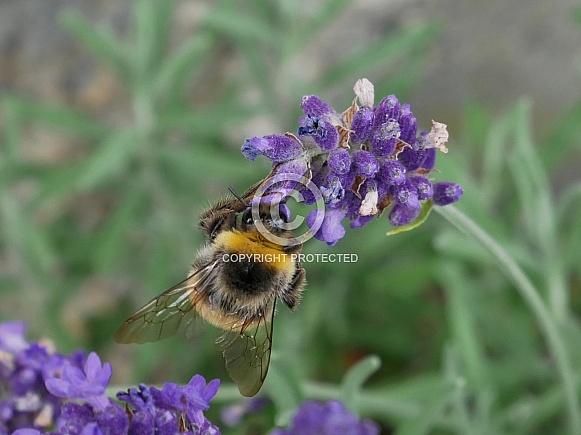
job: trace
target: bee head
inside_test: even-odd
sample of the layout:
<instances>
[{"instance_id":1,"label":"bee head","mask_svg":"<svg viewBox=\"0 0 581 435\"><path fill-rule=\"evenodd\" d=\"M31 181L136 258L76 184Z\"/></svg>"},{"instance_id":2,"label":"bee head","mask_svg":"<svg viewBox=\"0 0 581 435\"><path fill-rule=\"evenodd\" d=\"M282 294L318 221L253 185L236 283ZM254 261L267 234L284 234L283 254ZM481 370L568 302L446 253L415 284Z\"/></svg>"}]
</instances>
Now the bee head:
<instances>
[{"instance_id":1,"label":"bee head","mask_svg":"<svg viewBox=\"0 0 581 435\"><path fill-rule=\"evenodd\" d=\"M289 223L289 215L288 208L283 204L279 204L278 209L268 204L260 204L258 211L258 219L267 230L275 234L291 233L285 229L285 224ZM242 231L260 231L257 227L255 218L253 215L252 207L248 207L241 215L239 226Z\"/></svg>"},{"instance_id":2,"label":"bee head","mask_svg":"<svg viewBox=\"0 0 581 435\"><path fill-rule=\"evenodd\" d=\"M199 224L209 240L213 240L221 231L228 230L234 227L236 218L236 213L230 209L210 208L203 213L200 219Z\"/></svg>"}]
</instances>

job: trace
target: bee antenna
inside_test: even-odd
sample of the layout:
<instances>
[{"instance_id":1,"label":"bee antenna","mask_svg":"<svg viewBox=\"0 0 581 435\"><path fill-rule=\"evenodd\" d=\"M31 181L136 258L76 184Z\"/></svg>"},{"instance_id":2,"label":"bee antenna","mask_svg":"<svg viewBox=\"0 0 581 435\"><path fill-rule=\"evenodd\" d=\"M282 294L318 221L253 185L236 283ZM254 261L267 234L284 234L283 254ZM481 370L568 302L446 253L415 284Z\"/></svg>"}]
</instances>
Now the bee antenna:
<instances>
[{"instance_id":1,"label":"bee antenna","mask_svg":"<svg viewBox=\"0 0 581 435\"><path fill-rule=\"evenodd\" d=\"M248 207L249 205L245 200L230 187L228 189L232 195L236 198L243 204Z\"/></svg>"}]
</instances>

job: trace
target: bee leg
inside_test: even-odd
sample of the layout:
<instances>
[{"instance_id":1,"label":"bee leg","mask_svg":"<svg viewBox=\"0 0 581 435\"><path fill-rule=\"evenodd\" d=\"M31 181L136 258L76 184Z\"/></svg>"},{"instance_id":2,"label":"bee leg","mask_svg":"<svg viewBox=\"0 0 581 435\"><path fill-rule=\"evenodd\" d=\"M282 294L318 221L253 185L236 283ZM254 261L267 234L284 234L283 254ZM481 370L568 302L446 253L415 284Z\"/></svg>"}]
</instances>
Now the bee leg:
<instances>
[{"instance_id":1,"label":"bee leg","mask_svg":"<svg viewBox=\"0 0 581 435\"><path fill-rule=\"evenodd\" d=\"M289 289L280 297L283 301L290 309L294 311L298 306L301 296L302 289L304 285L305 281L305 274L306 276L305 269L298 267L289 286Z\"/></svg>"}]
</instances>

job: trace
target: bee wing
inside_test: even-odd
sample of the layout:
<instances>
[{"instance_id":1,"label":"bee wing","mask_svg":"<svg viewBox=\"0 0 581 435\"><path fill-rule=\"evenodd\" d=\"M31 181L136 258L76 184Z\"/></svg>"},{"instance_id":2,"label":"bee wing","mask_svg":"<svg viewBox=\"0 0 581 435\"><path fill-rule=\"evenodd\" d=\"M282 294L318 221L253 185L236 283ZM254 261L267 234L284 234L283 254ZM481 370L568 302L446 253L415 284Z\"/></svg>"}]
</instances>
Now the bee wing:
<instances>
[{"instance_id":1,"label":"bee wing","mask_svg":"<svg viewBox=\"0 0 581 435\"><path fill-rule=\"evenodd\" d=\"M187 278L153 299L125 321L115 333L115 340L119 343L142 343L156 341L172 336L183 326L190 324L194 319L195 310L192 311L197 302L205 295L207 284L211 282L217 270L216 266L219 261L215 261L197 270Z\"/></svg>"},{"instance_id":2,"label":"bee wing","mask_svg":"<svg viewBox=\"0 0 581 435\"><path fill-rule=\"evenodd\" d=\"M224 345L223 355L226 361L226 368L230 376L236 383L242 395L248 397L254 396L260 389L267 375L270 359L272 344L273 321L275 309L276 298L273 298L269 303L263 316L247 328L242 328L242 331L231 331L225 334L221 340Z\"/></svg>"}]
</instances>

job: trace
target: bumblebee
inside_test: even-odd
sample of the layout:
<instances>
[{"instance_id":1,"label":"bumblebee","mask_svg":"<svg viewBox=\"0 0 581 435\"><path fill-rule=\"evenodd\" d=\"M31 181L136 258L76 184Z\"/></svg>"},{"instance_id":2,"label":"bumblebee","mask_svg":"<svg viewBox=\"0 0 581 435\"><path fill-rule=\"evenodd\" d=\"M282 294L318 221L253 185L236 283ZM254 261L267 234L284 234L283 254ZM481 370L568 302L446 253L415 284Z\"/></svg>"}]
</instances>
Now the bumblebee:
<instances>
[{"instance_id":1,"label":"bumblebee","mask_svg":"<svg viewBox=\"0 0 581 435\"><path fill-rule=\"evenodd\" d=\"M227 371L238 386L240 393L245 396L254 396L260 389L267 375L272 345L273 321L277 299L282 300L292 311L297 308L305 281L305 271L298 262L293 260L302 248L302 242L281 246L265 238L257 229L250 205L251 200L259 187L267 181L268 177L249 188L241 197L235 194L219 201L201 214L199 224L206 238L205 244L198 252L187 278L153 299L125 321L116 332L115 338L118 343L140 343L156 341L172 336L180 329L189 326L197 316L225 331L218 341L222 345ZM280 237L291 239L291 232L283 228L288 220L283 213L281 218L272 218L269 206L259 205L258 215L263 227Z\"/></svg>"}]
</instances>

